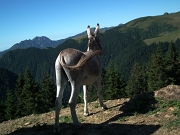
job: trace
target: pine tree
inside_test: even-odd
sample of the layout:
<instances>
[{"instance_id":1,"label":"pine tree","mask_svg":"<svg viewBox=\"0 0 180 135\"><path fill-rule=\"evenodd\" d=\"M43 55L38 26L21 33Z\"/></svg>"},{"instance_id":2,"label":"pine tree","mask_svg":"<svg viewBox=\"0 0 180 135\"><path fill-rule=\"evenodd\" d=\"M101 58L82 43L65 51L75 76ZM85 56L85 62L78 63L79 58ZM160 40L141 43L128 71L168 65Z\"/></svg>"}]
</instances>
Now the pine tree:
<instances>
[{"instance_id":1,"label":"pine tree","mask_svg":"<svg viewBox=\"0 0 180 135\"><path fill-rule=\"evenodd\" d=\"M179 64L178 54L176 50L175 46L173 42L171 42L167 52L166 55L165 59L166 61L165 60L166 66L166 72L168 79L168 84L174 84L179 85L180 83L180 62Z\"/></svg>"},{"instance_id":2,"label":"pine tree","mask_svg":"<svg viewBox=\"0 0 180 135\"><path fill-rule=\"evenodd\" d=\"M16 118L14 117L15 109L15 101L13 92L10 90L5 91L7 92L6 95L7 99L6 97L5 106L5 116L6 120L12 119Z\"/></svg>"},{"instance_id":3,"label":"pine tree","mask_svg":"<svg viewBox=\"0 0 180 135\"><path fill-rule=\"evenodd\" d=\"M56 91L55 84L53 82L52 83L48 74L45 74L43 80L41 84L41 89L39 93L38 104L39 112L41 113L49 111L54 107L55 97Z\"/></svg>"},{"instance_id":4,"label":"pine tree","mask_svg":"<svg viewBox=\"0 0 180 135\"><path fill-rule=\"evenodd\" d=\"M24 97L23 102L23 106L24 104L23 109L25 111L21 112L24 114L22 115L28 115L33 113L37 113L38 105L37 106L38 99L38 95L39 89L37 83L35 83L35 81L30 72L29 69L26 69L25 76L25 80L23 88L22 94Z\"/></svg>"},{"instance_id":5,"label":"pine tree","mask_svg":"<svg viewBox=\"0 0 180 135\"><path fill-rule=\"evenodd\" d=\"M111 62L110 62L107 68L107 71L105 77L105 82L104 86L105 84L104 89L105 87L104 95L105 99L115 99L120 98L126 96L125 91L125 87L126 85L123 78L122 77L119 71L118 70L117 66Z\"/></svg>"},{"instance_id":6,"label":"pine tree","mask_svg":"<svg viewBox=\"0 0 180 135\"><path fill-rule=\"evenodd\" d=\"M0 101L0 123L4 121L5 119L5 103L2 101Z\"/></svg>"},{"instance_id":7,"label":"pine tree","mask_svg":"<svg viewBox=\"0 0 180 135\"><path fill-rule=\"evenodd\" d=\"M126 90L128 94L129 97L130 95L130 97L136 94L142 93L147 91L147 79L146 74L145 67L139 65L139 63L135 62L132 67L130 73L130 77L127 84Z\"/></svg>"},{"instance_id":8,"label":"pine tree","mask_svg":"<svg viewBox=\"0 0 180 135\"><path fill-rule=\"evenodd\" d=\"M20 117L24 115L22 115L23 110L23 106L25 105L23 105L24 101L23 103L24 97L26 95L23 95L23 89L24 83L24 79L21 74L20 74L17 80L15 89L16 103L16 110L15 115L16 117Z\"/></svg>"},{"instance_id":9,"label":"pine tree","mask_svg":"<svg viewBox=\"0 0 180 135\"><path fill-rule=\"evenodd\" d=\"M97 89L96 84L91 84L93 85L87 85L88 101L88 102L92 102L98 99L97 93Z\"/></svg>"},{"instance_id":10,"label":"pine tree","mask_svg":"<svg viewBox=\"0 0 180 135\"><path fill-rule=\"evenodd\" d=\"M152 54L149 65L148 70L148 91L152 91L157 90L161 88L166 86L167 84L167 77L165 71L165 63L162 55L162 51L160 46L159 44L155 53L156 54Z\"/></svg>"}]
</instances>

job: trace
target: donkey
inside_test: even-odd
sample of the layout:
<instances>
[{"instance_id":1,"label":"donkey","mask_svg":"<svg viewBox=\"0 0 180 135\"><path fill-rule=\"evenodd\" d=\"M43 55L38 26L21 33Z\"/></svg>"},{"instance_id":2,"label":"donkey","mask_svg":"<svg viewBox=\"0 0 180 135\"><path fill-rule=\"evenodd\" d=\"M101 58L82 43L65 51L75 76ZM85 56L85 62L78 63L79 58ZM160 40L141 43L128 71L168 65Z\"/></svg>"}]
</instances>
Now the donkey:
<instances>
[{"instance_id":1,"label":"donkey","mask_svg":"<svg viewBox=\"0 0 180 135\"><path fill-rule=\"evenodd\" d=\"M102 69L99 57L102 53L102 48L100 44L99 38L97 36L99 32L99 24L97 24L96 28L93 34L91 31L90 26L87 27L88 43L88 47L86 52L82 52L78 50L72 48L68 48L61 51L56 60L55 64L56 80L57 90L55 104L55 124L54 129L55 133L59 132L60 128L59 127L59 114L62 104L62 100L64 89L68 81L70 82L71 86L71 93L69 101L70 108L72 117L73 123L75 126L80 127L81 123L78 121L75 109L81 85L82 87L83 85L84 99L84 115L88 117L89 114L87 106L87 86L85 86L93 83L96 82L97 88L97 93L99 100L100 105L104 110L108 108L105 106L107 105L103 104L101 89L102 91L101 82L101 75Z\"/></svg>"}]
</instances>

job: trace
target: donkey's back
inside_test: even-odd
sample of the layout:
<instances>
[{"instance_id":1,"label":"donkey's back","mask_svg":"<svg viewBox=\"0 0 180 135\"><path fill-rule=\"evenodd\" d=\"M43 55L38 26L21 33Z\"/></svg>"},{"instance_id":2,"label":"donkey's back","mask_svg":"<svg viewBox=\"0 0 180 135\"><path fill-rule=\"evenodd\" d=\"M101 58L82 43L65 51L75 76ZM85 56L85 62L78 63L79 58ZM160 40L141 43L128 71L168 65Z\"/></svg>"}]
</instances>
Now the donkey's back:
<instances>
[{"instance_id":1,"label":"donkey's back","mask_svg":"<svg viewBox=\"0 0 180 135\"><path fill-rule=\"evenodd\" d=\"M78 50L72 48L68 48L68 49L63 50L60 54L59 60L67 76L69 81L75 81L76 84L80 85L84 85L91 84L97 80L101 75L102 70L100 62L97 55L93 57L91 56L95 54L95 51L91 51L85 52L85 53ZM98 51L97 53L99 53Z\"/></svg>"}]
</instances>

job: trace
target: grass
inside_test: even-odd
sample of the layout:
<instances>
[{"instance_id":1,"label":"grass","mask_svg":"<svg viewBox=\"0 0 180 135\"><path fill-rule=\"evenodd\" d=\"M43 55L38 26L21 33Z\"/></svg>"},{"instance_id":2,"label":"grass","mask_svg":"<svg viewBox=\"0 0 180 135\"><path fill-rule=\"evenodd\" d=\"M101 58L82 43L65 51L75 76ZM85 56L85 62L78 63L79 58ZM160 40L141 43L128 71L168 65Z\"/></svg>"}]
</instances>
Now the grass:
<instances>
[{"instance_id":1,"label":"grass","mask_svg":"<svg viewBox=\"0 0 180 135\"><path fill-rule=\"evenodd\" d=\"M94 108L98 108L99 107L99 103L95 103L93 106Z\"/></svg>"},{"instance_id":2,"label":"grass","mask_svg":"<svg viewBox=\"0 0 180 135\"><path fill-rule=\"evenodd\" d=\"M154 16L150 16L138 18L127 23L125 28L124 26L123 29L123 30L127 30L125 29L131 27L136 27L140 29L144 29L146 30L149 26L155 22L159 23L160 24L167 24L172 25L172 26L177 28L178 29L171 32L168 32L160 33L157 37L153 38L145 39L144 42L148 45L150 45L155 42L155 43L162 42L167 42L176 41L177 38L180 38L180 21L179 16L180 18L180 12L176 13L175 13L167 15Z\"/></svg>"},{"instance_id":3,"label":"grass","mask_svg":"<svg viewBox=\"0 0 180 135\"><path fill-rule=\"evenodd\" d=\"M79 119L79 122L84 122L85 121L81 116Z\"/></svg>"},{"instance_id":4,"label":"grass","mask_svg":"<svg viewBox=\"0 0 180 135\"><path fill-rule=\"evenodd\" d=\"M158 117L157 111L158 112L165 112L166 110L167 109L171 107L175 109L172 112L173 115L177 117L176 118L172 120L167 120L166 124L165 122L164 125L165 127L169 129L171 129L175 128L180 127L180 101L178 100L165 100L158 98L157 99L158 103L156 105L156 109L154 109L154 110L147 113L151 114L156 114L154 115Z\"/></svg>"},{"instance_id":5,"label":"grass","mask_svg":"<svg viewBox=\"0 0 180 135\"><path fill-rule=\"evenodd\" d=\"M170 119L165 122L164 125L166 127L169 129L171 129L175 128L180 127L180 100L167 100L160 98L152 98L148 95L144 95L136 98L132 99L132 101L130 105L130 109L128 110L130 113L131 111L134 116L138 116L140 113L149 115L153 114L156 116L154 117L159 117L159 113L157 112L165 112L169 109L172 108L172 112L169 112L176 117L173 118L175 119ZM119 121L124 122L126 121L127 117L128 116L124 116L119 118ZM143 110L147 110L146 111L142 111L142 109L143 107Z\"/></svg>"},{"instance_id":6,"label":"grass","mask_svg":"<svg viewBox=\"0 0 180 135\"><path fill-rule=\"evenodd\" d=\"M158 36L160 37L151 38L149 39L145 39L144 42L148 45L152 44L154 42L158 43L159 42L169 42L174 41L178 38L180 38L180 30L175 30L177 31L174 31L170 33L162 33Z\"/></svg>"},{"instance_id":7,"label":"grass","mask_svg":"<svg viewBox=\"0 0 180 135\"><path fill-rule=\"evenodd\" d=\"M135 111L133 114L135 115L133 116L138 116L139 114L139 113Z\"/></svg>"},{"instance_id":8,"label":"grass","mask_svg":"<svg viewBox=\"0 0 180 135\"><path fill-rule=\"evenodd\" d=\"M60 122L63 123L72 123L72 117L70 116L60 116ZM80 123L81 122L85 121L81 116L79 119Z\"/></svg>"},{"instance_id":9,"label":"grass","mask_svg":"<svg viewBox=\"0 0 180 135\"><path fill-rule=\"evenodd\" d=\"M107 110L111 111L115 110L115 107L113 107Z\"/></svg>"},{"instance_id":10,"label":"grass","mask_svg":"<svg viewBox=\"0 0 180 135\"><path fill-rule=\"evenodd\" d=\"M174 129L179 127L180 125L180 119L178 117L177 119L171 120L168 121L170 122L165 123L165 127L168 129Z\"/></svg>"},{"instance_id":11,"label":"grass","mask_svg":"<svg viewBox=\"0 0 180 135\"><path fill-rule=\"evenodd\" d=\"M127 26L133 27L146 28L152 23L155 22L159 22L164 23L168 22L172 25L176 27L179 27L180 29L180 21L179 19L180 13L173 13L175 14L166 15L154 16L150 16L138 18L127 23Z\"/></svg>"},{"instance_id":12,"label":"grass","mask_svg":"<svg viewBox=\"0 0 180 135\"><path fill-rule=\"evenodd\" d=\"M165 127L169 128L167 129L171 129L175 128L180 127L180 101L174 100L175 101L170 101L169 105L171 105L171 106L176 108L175 110L174 108L173 115L177 116L176 117L176 119L172 120L170 120L166 125L165 123Z\"/></svg>"},{"instance_id":13,"label":"grass","mask_svg":"<svg viewBox=\"0 0 180 135\"><path fill-rule=\"evenodd\" d=\"M120 116L118 120L121 122L125 122L126 121L128 117L131 117L129 116L122 116L121 118Z\"/></svg>"},{"instance_id":14,"label":"grass","mask_svg":"<svg viewBox=\"0 0 180 135\"><path fill-rule=\"evenodd\" d=\"M71 123L72 121L71 116L61 116L60 119L61 123Z\"/></svg>"}]
</instances>

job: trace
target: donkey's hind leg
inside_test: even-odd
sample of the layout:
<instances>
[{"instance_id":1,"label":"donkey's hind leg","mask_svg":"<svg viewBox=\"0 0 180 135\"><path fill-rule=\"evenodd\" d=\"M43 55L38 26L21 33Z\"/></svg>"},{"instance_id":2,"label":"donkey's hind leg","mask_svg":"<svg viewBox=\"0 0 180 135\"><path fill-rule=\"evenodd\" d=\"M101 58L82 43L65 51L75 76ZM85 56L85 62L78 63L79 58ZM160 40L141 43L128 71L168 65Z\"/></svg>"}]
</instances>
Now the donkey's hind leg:
<instances>
[{"instance_id":1,"label":"donkey's hind leg","mask_svg":"<svg viewBox=\"0 0 180 135\"><path fill-rule=\"evenodd\" d=\"M101 82L101 78L98 78L97 83L96 81L97 89L97 93L99 100L100 106L101 106L103 110L106 110L107 108L105 104L103 102L102 89Z\"/></svg>"},{"instance_id":2,"label":"donkey's hind leg","mask_svg":"<svg viewBox=\"0 0 180 135\"><path fill-rule=\"evenodd\" d=\"M54 132L57 133L60 131L59 124L59 115L62 104L62 99L64 90L68 80L64 71L59 62L58 57L55 64L56 80L57 89L56 93L55 108L55 119Z\"/></svg>"},{"instance_id":3,"label":"donkey's hind leg","mask_svg":"<svg viewBox=\"0 0 180 135\"><path fill-rule=\"evenodd\" d=\"M72 117L73 123L76 127L81 127L81 124L78 120L75 108L76 108L77 100L77 99L79 95L80 87L78 86L76 86L76 84L72 82L71 83L71 95L69 101L70 108Z\"/></svg>"},{"instance_id":4,"label":"donkey's hind leg","mask_svg":"<svg viewBox=\"0 0 180 135\"><path fill-rule=\"evenodd\" d=\"M84 116L88 116L89 115L88 106L88 96L87 89L87 85L83 85L83 89L84 99Z\"/></svg>"}]
</instances>

